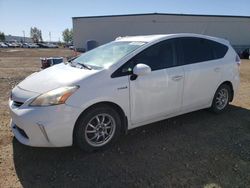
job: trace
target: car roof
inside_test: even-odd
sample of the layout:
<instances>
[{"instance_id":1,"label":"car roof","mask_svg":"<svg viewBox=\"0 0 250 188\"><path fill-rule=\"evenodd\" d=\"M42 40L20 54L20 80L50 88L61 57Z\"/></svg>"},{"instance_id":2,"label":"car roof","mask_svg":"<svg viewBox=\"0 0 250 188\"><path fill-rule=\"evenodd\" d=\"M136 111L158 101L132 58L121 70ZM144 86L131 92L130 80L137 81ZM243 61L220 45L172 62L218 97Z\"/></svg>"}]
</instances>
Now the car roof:
<instances>
[{"instance_id":1,"label":"car roof","mask_svg":"<svg viewBox=\"0 0 250 188\"><path fill-rule=\"evenodd\" d=\"M170 38L187 37L195 37L208 39L213 40L227 45L230 43L227 40L220 38L199 34L189 33L178 33L176 34L166 34L148 35L132 36L128 36L120 37L116 38L116 41L133 41L148 42L152 42L160 40L162 40Z\"/></svg>"}]
</instances>

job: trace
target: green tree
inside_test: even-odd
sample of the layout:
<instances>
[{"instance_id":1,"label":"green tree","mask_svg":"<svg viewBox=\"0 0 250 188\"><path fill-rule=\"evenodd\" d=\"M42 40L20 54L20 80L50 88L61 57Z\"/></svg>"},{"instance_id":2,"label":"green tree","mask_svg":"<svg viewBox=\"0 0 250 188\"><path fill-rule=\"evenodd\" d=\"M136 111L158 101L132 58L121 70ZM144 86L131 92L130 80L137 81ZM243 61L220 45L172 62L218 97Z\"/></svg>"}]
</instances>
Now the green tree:
<instances>
[{"instance_id":1,"label":"green tree","mask_svg":"<svg viewBox=\"0 0 250 188\"><path fill-rule=\"evenodd\" d=\"M5 41L5 34L2 32L0 32L0 41Z\"/></svg>"},{"instance_id":2,"label":"green tree","mask_svg":"<svg viewBox=\"0 0 250 188\"><path fill-rule=\"evenodd\" d=\"M43 38L42 40L42 31L35 27L33 29L31 26L30 32L30 36L32 39L34 43L42 42Z\"/></svg>"},{"instance_id":3,"label":"green tree","mask_svg":"<svg viewBox=\"0 0 250 188\"><path fill-rule=\"evenodd\" d=\"M40 42L43 42L42 33L41 29L39 32L39 38Z\"/></svg>"},{"instance_id":4,"label":"green tree","mask_svg":"<svg viewBox=\"0 0 250 188\"><path fill-rule=\"evenodd\" d=\"M73 41L73 30L71 29L67 29L69 28L65 29L62 33L63 39L65 43L72 43Z\"/></svg>"}]
</instances>

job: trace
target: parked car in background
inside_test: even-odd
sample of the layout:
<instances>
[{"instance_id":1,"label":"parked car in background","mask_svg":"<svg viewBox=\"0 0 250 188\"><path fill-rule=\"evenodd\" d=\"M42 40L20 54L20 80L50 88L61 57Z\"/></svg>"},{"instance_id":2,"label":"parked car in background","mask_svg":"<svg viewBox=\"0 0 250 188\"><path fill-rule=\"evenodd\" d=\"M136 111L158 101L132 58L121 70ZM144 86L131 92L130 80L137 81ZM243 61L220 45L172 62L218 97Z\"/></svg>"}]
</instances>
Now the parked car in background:
<instances>
[{"instance_id":1,"label":"parked car in background","mask_svg":"<svg viewBox=\"0 0 250 188\"><path fill-rule=\"evenodd\" d=\"M19 47L19 45L13 42L5 42L6 45L10 48L15 48Z\"/></svg>"},{"instance_id":2,"label":"parked car in background","mask_svg":"<svg viewBox=\"0 0 250 188\"><path fill-rule=\"evenodd\" d=\"M39 46L37 44L33 43L29 43L31 49L32 48L39 48Z\"/></svg>"},{"instance_id":3,"label":"parked car in background","mask_svg":"<svg viewBox=\"0 0 250 188\"><path fill-rule=\"evenodd\" d=\"M58 48L58 45L53 44L51 43L47 43L48 48Z\"/></svg>"},{"instance_id":4,"label":"parked car in background","mask_svg":"<svg viewBox=\"0 0 250 188\"><path fill-rule=\"evenodd\" d=\"M20 47L20 43L19 43L15 40L11 40L13 41L9 41L8 43L11 47L15 48Z\"/></svg>"},{"instance_id":5,"label":"parked car in background","mask_svg":"<svg viewBox=\"0 0 250 188\"><path fill-rule=\"evenodd\" d=\"M75 49L74 45L71 43L66 43L62 46L65 48L68 48L73 50L74 49Z\"/></svg>"},{"instance_id":6,"label":"parked car in background","mask_svg":"<svg viewBox=\"0 0 250 188\"><path fill-rule=\"evenodd\" d=\"M29 48L29 47L28 43L22 43L22 46L20 47L25 48Z\"/></svg>"},{"instance_id":7,"label":"parked car in background","mask_svg":"<svg viewBox=\"0 0 250 188\"><path fill-rule=\"evenodd\" d=\"M22 47L22 43L20 42L15 43L20 47Z\"/></svg>"},{"instance_id":8,"label":"parked car in background","mask_svg":"<svg viewBox=\"0 0 250 188\"><path fill-rule=\"evenodd\" d=\"M23 43L22 46L24 48L39 48L39 46L37 44L33 43Z\"/></svg>"},{"instance_id":9,"label":"parked car in background","mask_svg":"<svg viewBox=\"0 0 250 188\"><path fill-rule=\"evenodd\" d=\"M241 58L244 59L250 59L250 48L248 48L244 50L243 51L240 55Z\"/></svg>"},{"instance_id":10,"label":"parked car in background","mask_svg":"<svg viewBox=\"0 0 250 188\"><path fill-rule=\"evenodd\" d=\"M11 43L7 42L5 42L5 46L6 45L10 48L14 48Z\"/></svg>"},{"instance_id":11,"label":"parked car in background","mask_svg":"<svg viewBox=\"0 0 250 188\"><path fill-rule=\"evenodd\" d=\"M58 46L54 44L50 43L38 43L37 45L41 48L58 48Z\"/></svg>"},{"instance_id":12,"label":"parked car in background","mask_svg":"<svg viewBox=\"0 0 250 188\"><path fill-rule=\"evenodd\" d=\"M16 48L22 47L21 46L22 44L18 42L16 42L14 43Z\"/></svg>"},{"instance_id":13,"label":"parked car in background","mask_svg":"<svg viewBox=\"0 0 250 188\"><path fill-rule=\"evenodd\" d=\"M68 47L70 48L68 49L74 50L76 48L72 45Z\"/></svg>"},{"instance_id":14,"label":"parked car in background","mask_svg":"<svg viewBox=\"0 0 250 188\"><path fill-rule=\"evenodd\" d=\"M8 47L4 42L0 42L0 48L8 48Z\"/></svg>"},{"instance_id":15,"label":"parked car in background","mask_svg":"<svg viewBox=\"0 0 250 188\"><path fill-rule=\"evenodd\" d=\"M12 45L15 49L16 48L20 47L18 43L12 43Z\"/></svg>"},{"instance_id":16,"label":"parked car in background","mask_svg":"<svg viewBox=\"0 0 250 188\"><path fill-rule=\"evenodd\" d=\"M41 48L47 48L49 47L45 44L47 43L37 43L37 45Z\"/></svg>"},{"instance_id":17,"label":"parked car in background","mask_svg":"<svg viewBox=\"0 0 250 188\"><path fill-rule=\"evenodd\" d=\"M239 85L239 73L240 59L227 40L196 34L170 34L168 35L159 35L123 37L82 54L77 58L68 63L62 63L31 75L25 79L12 90L9 103L12 130L17 140L26 145L44 147L56 147L69 146L74 143L84 150L89 151L97 150L105 147L116 141L126 131L143 125L200 109L208 108L215 113L222 113L227 109L229 102L233 100Z\"/></svg>"}]
</instances>

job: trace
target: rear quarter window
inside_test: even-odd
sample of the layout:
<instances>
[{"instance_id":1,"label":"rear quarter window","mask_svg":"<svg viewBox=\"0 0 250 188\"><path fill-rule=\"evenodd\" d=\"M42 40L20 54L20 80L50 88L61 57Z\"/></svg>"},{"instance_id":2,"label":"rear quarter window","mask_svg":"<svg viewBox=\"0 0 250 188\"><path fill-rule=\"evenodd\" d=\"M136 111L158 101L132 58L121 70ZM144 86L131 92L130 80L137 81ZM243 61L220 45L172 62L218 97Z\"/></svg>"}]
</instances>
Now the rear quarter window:
<instances>
[{"instance_id":1,"label":"rear quarter window","mask_svg":"<svg viewBox=\"0 0 250 188\"><path fill-rule=\"evenodd\" d=\"M227 46L220 43L214 41L210 41L211 45L210 43L212 50L213 48L215 58L213 59L218 59L223 58L226 54L228 50L228 47Z\"/></svg>"},{"instance_id":2,"label":"rear quarter window","mask_svg":"<svg viewBox=\"0 0 250 188\"><path fill-rule=\"evenodd\" d=\"M217 42L210 40L202 38L194 37L182 37L184 38L180 38L180 42L183 60L183 64L190 64L219 59L224 57L228 50L227 46Z\"/></svg>"}]
</instances>

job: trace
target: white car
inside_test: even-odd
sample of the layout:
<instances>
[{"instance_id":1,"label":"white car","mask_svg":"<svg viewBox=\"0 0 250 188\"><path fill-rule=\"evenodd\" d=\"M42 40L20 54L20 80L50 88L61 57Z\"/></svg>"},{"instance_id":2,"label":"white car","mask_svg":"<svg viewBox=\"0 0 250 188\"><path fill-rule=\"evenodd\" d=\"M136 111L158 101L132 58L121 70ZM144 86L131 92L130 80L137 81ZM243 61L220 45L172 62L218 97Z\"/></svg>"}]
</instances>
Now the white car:
<instances>
[{"instance_id":1,"label":"white car","mask_svg":"<svg viewBox=\"0 0 250 188\"><path fill-rule=\"evenodd\" d=\"M170 34L168 35L159 35L120 37L113 41L83 54L71 62L60 64L31 75L21 82L12 90L9 105L11 116L11 126L16 139L26 145L44 147L60 147L75 144L85 151L90 151L106 147L115 141L120 135L133 128L150 123L200 109L209 108L216 113L223 112L227 107L229 102L233 100L239 84L239 71L240 59L227 40L196 34Z\"/></svg>"},{"instance_id":2,"label":"white car","mask_svg":"<svg viewBox=\"0 0 250 188\"><path fill-rule=\"evenodd\" d=\"M4 42L0 42L0 48L8 48L8 47Z\"/></svg>"},{"instance_id":3,"label":"white car","mask_svg":"<svg viewBox=\"0 0 250 188\"><path fill-rule=\"evenodd\" d=\"M25 48L38 48L40 47L36 44L32 43L23 43L22 47Z\"/></svg>"}]
</instances>

